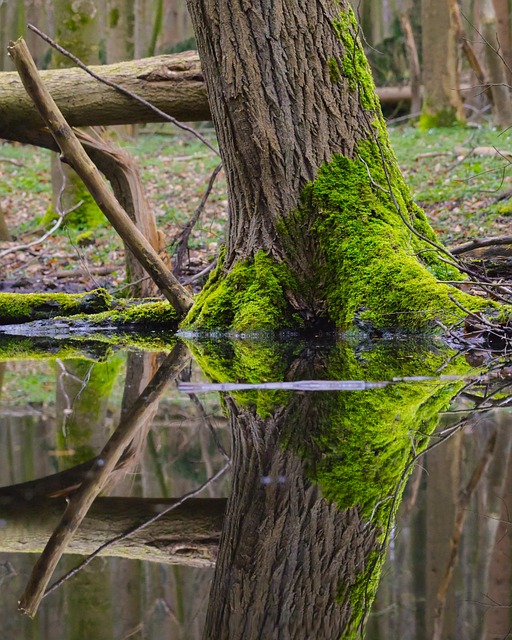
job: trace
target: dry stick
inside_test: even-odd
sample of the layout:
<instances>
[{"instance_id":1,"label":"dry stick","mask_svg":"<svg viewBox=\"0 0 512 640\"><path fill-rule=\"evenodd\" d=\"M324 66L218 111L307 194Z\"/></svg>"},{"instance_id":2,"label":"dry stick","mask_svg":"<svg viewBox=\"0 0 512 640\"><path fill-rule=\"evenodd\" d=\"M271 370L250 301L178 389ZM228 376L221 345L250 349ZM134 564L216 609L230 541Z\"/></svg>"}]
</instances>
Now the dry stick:
<instances>
[{"instance_id":1,"label":"dry stick","mask_svg":"<svg viewBox=\"0 0 512 640\"><path fill-rule=\"evenodd\" d=\"M96 460L88 475L76 493L70 499L67 507L59 523L34 567L28 583L19 603L19 609L33 618L36 613L50 579L68 543L85 517L92 503L103 488L138 429L171 381L175 379L186 365L190 357L187 347L180 341L166 359L109 440Z\"/></svg>"},{"instance_id":2,"label":"dry stick","mask_svg":"<svg viewBox=\"0 0 512 640\"><path fill-rule=\"evenodd\" d=\"M218 164L212 173L209 180L207 188L193 216L187 223L183 229L173 241L173 243L177 243L175 270L179 272L184 255L188 247L188 241L192 230L199 218L205 206L213 187L218 174L222 168L222 164Z\"/></svg>"},{"instance_id":3,"label":"dry stick","mask_svg":"<svg viewBox=\"0 0 512 640\"><path fill-rule=\"evenodd\" d=\"M485 450L472 474L472 475L466 487L461 493L458 505L454 528L450 542L450 554L445 573L437 592L437 605L434 616L434 630L432 636L432 640L440 640L442 633L442 629L446 604L446 597L448 588L451 582L458 554L459 547L470 499L478 485L480 480L493 456L497 438L496 430L489 439Z\"/></svg>"},{"instance_id":4,"label":"dry stick","mask_svg":"<svg viewBox=\"0 0 512 640\"><path fill-rule=\"evenodd\" d=\"M14 43L10 43L8 51L16 67L25 88L52 134L64 157L80 177L98 205L123 240L180 316L184 316L193 304L193 299L169 270L148 241L131 220L109 189L96 166L90 159L71 128L67 123L51 96L39 79L38 72L24 39L20 38Z\"/></svg>"},{"instance_id":5,"label":"dry stick","mask_svg":"<svg viewBox=\"0 0 512 640\"><path fill-rule=\"evenodd\" d=\"M175 118L162 111L149 102L127 89L100 76L94 72L78 58L61 46L46 34L30 23L26 26L62 54L72 60L80 68L97 80L123 94L136 100L147 107L163 119L192 134L202 142L217 155L220 155L218 150L200 133L191 127L182 123Z\"/></svg>"},{"instance_id":6,"label":"dry stick","mask_svg":"<svg viewBox=\"0 0 512 640\"><path fill-rule=\"evenodd\" d=\"M490 237L478 239L474 239L468 242L450 249L451 255L457 255L474 250L474 249L491 246L510 245L512 244L512 236L500 236L496 237Z\"/></svg>"}]
</instances>

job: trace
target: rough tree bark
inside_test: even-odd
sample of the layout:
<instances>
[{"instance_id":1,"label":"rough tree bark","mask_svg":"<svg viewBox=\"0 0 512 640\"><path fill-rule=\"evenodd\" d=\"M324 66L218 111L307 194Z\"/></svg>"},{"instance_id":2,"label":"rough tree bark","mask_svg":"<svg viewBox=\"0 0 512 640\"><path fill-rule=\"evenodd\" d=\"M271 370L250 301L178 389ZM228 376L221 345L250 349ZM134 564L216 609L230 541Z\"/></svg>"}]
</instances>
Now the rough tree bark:
<instances>
[{"instance_id":1,"label":"rough tree bark","mask_svg":"<svg viewBox=\"0 0 512 640\"><path fill-rule=\"evenodd\" d=\"M319 325L346 328L356 324L375 327L396 326L411 329L424 329L437 319L450 323L462 314L449 297L461 295L436 281L461 278L457 271L439 258L435 237L422 211L414 205L391 149L368 66L358 36L358 26L347 2L290 0L252 2L249 12L242 3L224 3L219 0L188 0L228 183L229 221L226 247L218 268L202 292L188 318L188 326L245 330ZM482 304L467 296L463 301L474 308Z\"/></svg>"},{"instance_id":2,"label":"rough tree bark","mask_svg":"<svg viewBox=\"0 0 512 640\"><path fill-rule=\"evenodd\" d=\"M319 391L314 393L251 391L224 395L232 435L233 477L232 491L227 504L218 559L210 596L204 638L228 638L232 640L339 638L363 637L363 628L378 584L380 571L394 517L413 458L427 445L428 435L436 427L438 412L447 405L462 382L433 385L427 383L348 393ZM432 354L432 359L425 359L424 353L403 345L397 353L382 345L366 356L341 343L316 350L314 358L293 358L293 343L267 343L236 340L227 344L225 339L217 342L194 343L195 354L202 369L217 381L318 379L337 380L382 380L409 373L430 375L445 363L452 373L463 373L469 366L462 357L451 359L450 352Z\"/></svg>"}]
</instances>

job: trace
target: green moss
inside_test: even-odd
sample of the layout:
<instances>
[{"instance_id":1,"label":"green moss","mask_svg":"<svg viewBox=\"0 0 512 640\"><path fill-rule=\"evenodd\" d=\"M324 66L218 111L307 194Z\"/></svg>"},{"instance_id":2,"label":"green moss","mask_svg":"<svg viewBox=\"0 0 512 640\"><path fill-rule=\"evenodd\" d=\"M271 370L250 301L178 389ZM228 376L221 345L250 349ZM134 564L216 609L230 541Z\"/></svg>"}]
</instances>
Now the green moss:
<instances>
[{"instance_id":1,"label":"green moss","mask_svg":"<svg viewBox=\"0 0 512 640\"><path fill-rule=\"evenodd\" d=\"M109 16L109 27L112 29L116 27L119 21L120 17L120 12L118 7L115 7L110 11Z\"/></svg>"},{"instance_id":2,"label":"green moss","mask_svg":"<svg viewBox=\"0 0 512 640\"><path fill-rule=\"evenodd\" d=\"M358 322L368 323L375 327L392 327L415 331L429 330L436 319L451 325L465 314L450 300L450 295L473 310L490 307L489 301L462 294L451 287L438 283L437 279L463 279L458 271L441 260L437 248L412 232L411 228L435 245L435 237L422 211L414 204L397 168L394 156L386 141L377 139L359 143L354 161L339 155L320 169L317 179L306 189L304 201L309 202L314 228L325 262L323 269L328 316L337 327L346 329Z\"/></svg>"},{"instance_id":3,"label":"green moss","mask_svg":"<svg viewBox=\"0 0 512 640\"><path fill-rule=\"evenodd\" d=\"M341 76L341 72L338 63L334 57L330 57L328 61L329 73L332 81L336 83L340 80Z\"/></svg>"},{"instance_id":4,"label":"green moss","mask_svg":"<svg viewBox=\"0 0 512 640\"><path fill-rule=\"evenodd\" d=\"M93 315L87 316L88 323L92 325L114 325L118 326L129 325L138 325L139 328L159 326L173 327L176 328L178 323L178 317L176 312L172 306L167 302L161 301L153 301L135 305L124 303L121 301L117 308Z\"/></svg>"},{"instance_id":5,"label":"green moss","mask_svg":"<svg viewBox=\"0 0 512 640\"><path fill-rule=\"evenodd\" d=\"M82 202L81 205L65 216L65 221L66 226L81 230L89 230L96 227L107 225L106 218L85 186L82 181L77 179L73 184L73 197L76 202ZM43 216L42 225L50 225L59 215L53 205L50 205Z\"/></svg>"},{"instance_id":6,"label":"green moss","mask_svg":"<svg viewBox=\"0 0 512 640\"><path fill-rule=\"evenodd\" d=\"M447 109L436 111L432 108L428 109L424 107L419 120L419 128L423 131L427 131L432 128L449 127L459 124L455 109Z\"/></svg>"},{"instance_id":7,"label":"green moss","mask_svg":"<svg viewBox=\"0 0 512 640\"><path fill-rule=\"evenodd\" d=\"M92 441L99 428L104 427L109 398L113 385L125 361L124 354L116 354L106 362L96 363L87 362L81 359L61 362L56 372L62 376L60 383L64 393L65 406L71 413L64 411L58 417L61 422L60 427L57 431L57 444L61 450L72 449L73 454L65 457L65 465L61 468L68 468L85 462L93 458L96 452Z\"/></svg>"},{"instance_id":8,"label":"green moss","mask_svg":"<svg viewBox=\"0 0 512 640\"><path fill-rule=\"evenodd\" d=\"M301 349L303 345L285 340L277 342L266 333L251 339L237 340L217 339L213 338L187 341L190 349L204 374L214 382L244 382L252 384L282 380L286 369L290 361ZM271 390L267 391L255 390L251 391L235 392L231 394L241 406L253 407L260 417L268 417L276 406L286 403L291 394L287 391Z\"/></svg>"},{"instance_id":9,"label":"green moss","mask_svg":"<svg viewBox=\"0 0 512 640\"><path fill-rule=\"evenodd\" d=\"M276 262L260 250L255 255L253 260L237 263L227 274L223 274L222 259L200 294L182 326L188 328L211 330L222 328L238 332L279 329L299 325L301 321L286 302L286 293L296 288L296 283L289 270L284 264Z\"/></svg>"},{"instance_id":10,"label":"green moss","mask_svg":"<svg viewBox=\"0 0 512 640\"><path fill-rule=\"evenodd\" d=\"M55 317L62 315L83 314L93 314L111 308L113 299L105 289L98 289L87 293L77 294L55 293L28 294L0 293L0 324L7 324L25 322L33 320Z\"/></svg>"}]
</instances>

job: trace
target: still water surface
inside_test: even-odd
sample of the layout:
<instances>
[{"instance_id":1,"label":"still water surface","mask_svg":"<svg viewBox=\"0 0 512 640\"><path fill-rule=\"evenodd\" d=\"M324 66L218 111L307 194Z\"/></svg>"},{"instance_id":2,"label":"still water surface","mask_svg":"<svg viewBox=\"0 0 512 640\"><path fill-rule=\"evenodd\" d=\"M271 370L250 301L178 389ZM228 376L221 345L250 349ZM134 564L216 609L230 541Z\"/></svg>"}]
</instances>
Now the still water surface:
<instances>
[{"instance_id":1,"label":"still water surface","mask_svg":"<svg viewBox=\"0 0 512 640\"><path fill-rule=\"evenodd\" d=\"M1 637L5 639L125 639L338 638L364 635L370 639L509 638L512 621L510 509L512 505L510 382L500 369L482 377L481 359L440 345L404 342L348 343L333 338L316 342L252 340L190 340L191 359L172 342L151 343L152 350L115 348L99 342L47 341L35 344L4 339L0 407L0 533ZM99 469L91 466L109 439L131 425L129 444L61 559L50 584L111 538L137 527L190 493L181 506L115 544L43 600L33 620L16 611L36 561L78 487ZM179 382L260 382L314 380L386 381L411 376L433 377L362 391L255 390L188 394L180 391Z\"/></svg>"}]
</instances>

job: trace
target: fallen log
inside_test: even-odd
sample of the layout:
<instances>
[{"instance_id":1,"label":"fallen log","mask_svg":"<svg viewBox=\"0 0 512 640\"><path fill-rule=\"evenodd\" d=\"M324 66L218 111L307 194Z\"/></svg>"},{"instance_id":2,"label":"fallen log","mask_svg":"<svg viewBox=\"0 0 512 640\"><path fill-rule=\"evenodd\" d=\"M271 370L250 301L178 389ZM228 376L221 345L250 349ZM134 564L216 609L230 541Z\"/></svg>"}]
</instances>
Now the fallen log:
<instances>
[{"instance_id":1,"label":"fallen log","mask_svg":"<svg viewBox=\"0 0 512 640\"><path fill-rule=\"evenodd\" d=\"M203 121L211 118L199 57L195 50L178 54L165 55L101 66L92 66L91 70L113 83L118 84L142 97L158 108L179 120L188 121ZM162 121L161 116L135 100L98 81L81 69L75 68L40 71L41 78L70 126L92 126L158 122ZM26 93L17 73L3 71L0 75L0 137L12 140L18 139L16 132L42 128L44 123ZM383 105L391 105L412 100L410 86L378 88L377 92Z\"/></svg>"}]
</instances>

